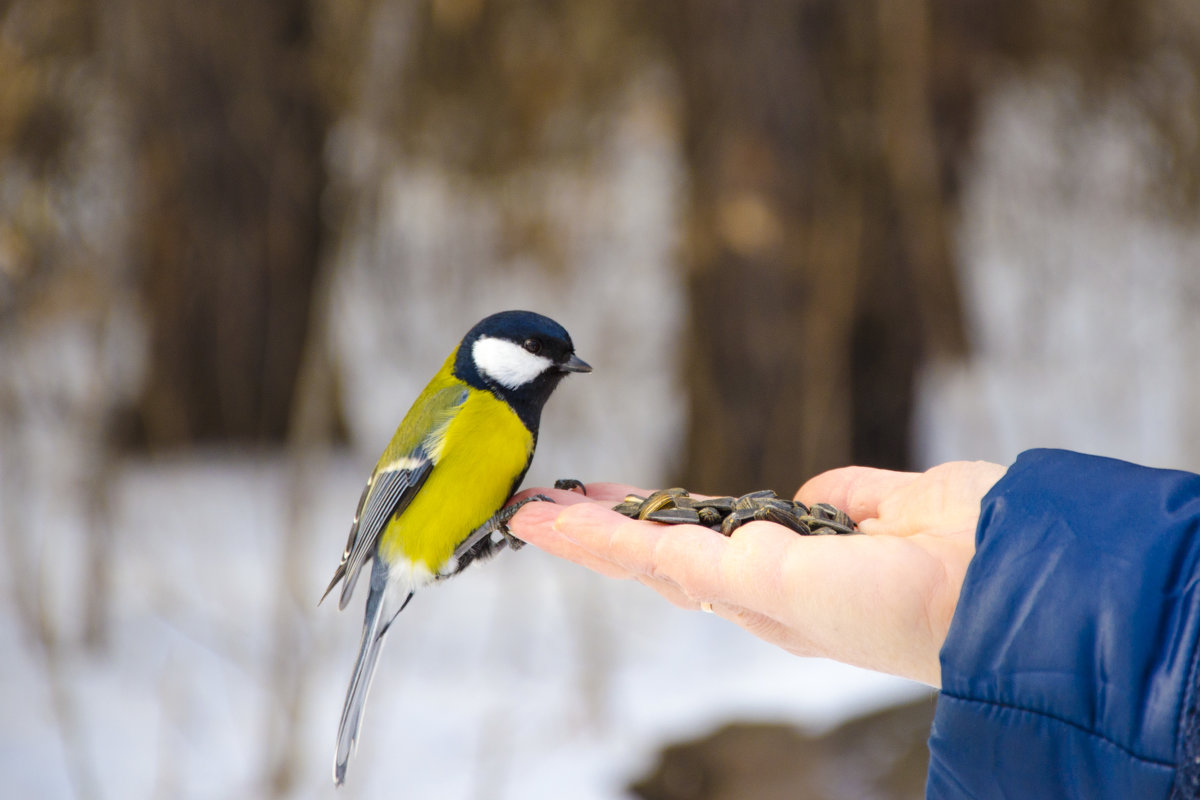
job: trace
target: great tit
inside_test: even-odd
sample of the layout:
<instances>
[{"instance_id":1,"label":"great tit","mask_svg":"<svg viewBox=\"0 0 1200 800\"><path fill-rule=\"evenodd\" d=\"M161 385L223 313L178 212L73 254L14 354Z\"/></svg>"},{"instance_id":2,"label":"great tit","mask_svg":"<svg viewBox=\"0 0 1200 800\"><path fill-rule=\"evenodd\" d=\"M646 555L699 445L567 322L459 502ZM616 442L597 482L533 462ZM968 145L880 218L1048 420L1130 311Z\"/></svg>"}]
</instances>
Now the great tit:
<instances>
[{"instance_id":1,"label":"great tit","mask_svg":"<svg viewBox=\"0 0 1200 800\"><path fill-rule=\"evenodd\" d=\"M334 784L341 785L362 724L365 702L386 633L397 614L409 604L415 590L461 572L470 563L520 543L509 535L505 524L517 508L505 506L522 481L534 455L542 407L566 374L591 372L591 367L575 355L569 333L552 319L527 311L505 311L487 317L471 328L410 408L376 465L359 500L344 553L322 600L343 579L339 608L346 608L362 568L371 561L370 583L359 650L339 724L334 772Z\"/></svg>"}]
</instances>

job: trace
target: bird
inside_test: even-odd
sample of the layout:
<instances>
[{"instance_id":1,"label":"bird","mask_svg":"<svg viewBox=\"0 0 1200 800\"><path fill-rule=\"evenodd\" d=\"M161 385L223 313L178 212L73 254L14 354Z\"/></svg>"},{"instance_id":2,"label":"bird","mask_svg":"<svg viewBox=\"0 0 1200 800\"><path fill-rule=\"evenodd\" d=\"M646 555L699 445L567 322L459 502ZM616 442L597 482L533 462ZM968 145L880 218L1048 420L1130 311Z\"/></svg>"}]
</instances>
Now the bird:
<instances>
[{"instance_id":1,"label":"bird","mask_svg":"<svg viewBox=\"0 0 1200 800\"><path fill-rule=\"evenodd\" d=\"M334 768L334 784L343 785L349 760L356 748L370 686L389 627L418 590L462 572L471 563L524 544L510 534L505 524L524 502L506 505L522 482L534 455L543 406L567 374L591 372L591 366L577 356L570 336L558 322L535 312L514 310L488 315L468 331L411 406L370 474L355 511L346 547L321 602L342 582L338 606L345 610L363 568L372 565L360 644L339 723Z\"/></svg>"}]
</instances>

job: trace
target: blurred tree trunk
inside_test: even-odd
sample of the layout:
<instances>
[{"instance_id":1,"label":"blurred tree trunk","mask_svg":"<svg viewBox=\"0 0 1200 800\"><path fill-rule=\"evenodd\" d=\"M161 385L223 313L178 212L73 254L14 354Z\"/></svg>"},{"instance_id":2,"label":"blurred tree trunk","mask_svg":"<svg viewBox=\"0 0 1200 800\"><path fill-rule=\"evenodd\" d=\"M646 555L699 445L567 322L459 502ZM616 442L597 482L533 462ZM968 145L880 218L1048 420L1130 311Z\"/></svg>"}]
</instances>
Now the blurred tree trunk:
<instances>
[{"instance_id":1,"label":"blurred tree trunk","mask_svg":"<svg viewBox=\"0 0 1200 800\"><path fill-rule=\"evenodd\" d=\"M212 439L283 440L301 353L318 255L323 123L310 64L312 44L308 4L302 0L224 0L198 4L180 0L124 0L115 8L114 65L128 99L137 158L136 193L143 202L135 252L142 261L143 287L152 331L146 387L136 411L137 430L149 445L172 445Z\"/></svg>"},{"instance_id":2,"label":"blurred tree trunk","mask_svg":"<svg viewBox=\"0 0 1200 800\"><path fill-rule=\"evenodd\" d=\"M691 414L684 481L699 490L733 492L768 486L785 492L816 471L853 461L891 467L907 466L914 373L926 345L962 352L964 341L947 234L939 156L933 150L929 80L929 22L924 3L906 4L903 15L889 12L884 0L797 0L753 5L730 0L696 0L674 4L661 18L684 85L686 154L693 180L686 255L690 272L692 347L688 360Z\"/></svg>"},{"instance_id":3,"label":"blurred tree trunk","mask_svg":"<svg viewBox=\"0 0 1200 800\"><path fill-rule=\"evenodd\" d=\"M691 297L689 484L718 491L770 484L782 490L820 469L849 461L906 466L914 369L925 350L965 350L949 242L958 161L969 143L975 103L1001 65L1008 70L1063 62L1092 87L1116 79L1168 135L1164 166L1192 199L1199 195L1194 103L1178 102L1196 68L1197 13L1193 4L1112 0L1093 5L1055 0L963 0L956 2L667 0L661 3L569 4L549 2L396 4L414 48L412 75L388 91L393 137L452 169L483 178L565 152L574 158L597 127L579 124L637 70L638 54L666 52L683 89L685 147L691 181L686 257ZM217 439L282 440L295 384L319 249L325 113L320 93L343 81L363 39L370 2L117 0L80 16L82 34L100 40L100 58L125 102L137 160L132 194L141 199L134 245L152 337L146 383L133 417L145 443L168 444ZM35 152L52 149L62 127L51 118L30 141ZM511 32L539 30L536 48ZM9 126L0 114L0 147L7 149ZM321 60L319 41L333 47Z\"/></svg>"}]
</instances>

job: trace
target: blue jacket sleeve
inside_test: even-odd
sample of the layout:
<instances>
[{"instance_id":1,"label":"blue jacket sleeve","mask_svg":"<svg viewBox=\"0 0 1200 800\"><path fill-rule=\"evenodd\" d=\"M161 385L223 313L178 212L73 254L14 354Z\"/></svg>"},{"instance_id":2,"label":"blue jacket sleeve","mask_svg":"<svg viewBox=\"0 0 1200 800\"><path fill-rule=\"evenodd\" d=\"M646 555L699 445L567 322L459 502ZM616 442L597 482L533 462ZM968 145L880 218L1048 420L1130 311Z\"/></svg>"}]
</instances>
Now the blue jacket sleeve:
<instances>
[{"instance_id":1,"label":"blue jacket sleeve","mask_svg":"<svg viewBox=\"0 0 1200 800\"><path fill-rule=\"evenodd\" d=\"M941 656L942 682L931 738L927 798L1176 798L1200 796L1200 722L1197 713L1197 642L1200 635L1200 475L1145 468L1123 462L1062 451L1038 450L1024 453L983 500L975 551Z\"/></svg>"}]
</instances>

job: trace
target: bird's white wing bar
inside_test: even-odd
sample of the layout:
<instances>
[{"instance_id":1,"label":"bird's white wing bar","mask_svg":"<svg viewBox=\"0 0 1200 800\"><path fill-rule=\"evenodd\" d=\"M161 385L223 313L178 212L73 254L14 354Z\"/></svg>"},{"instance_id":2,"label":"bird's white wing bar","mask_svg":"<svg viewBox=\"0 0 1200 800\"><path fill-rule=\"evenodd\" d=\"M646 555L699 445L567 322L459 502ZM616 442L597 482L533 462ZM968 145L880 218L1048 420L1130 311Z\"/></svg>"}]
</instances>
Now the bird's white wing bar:
<instances>
[{"instance_id":1,"label":"bird's white wing bar","mask_svg":"<svg viewBox=\"0 0 1200 800\"><path fill-rule=\"evenodd\" d=\"M531 353L518 344L508 340L485 336L476 340L472 347L472 357L476 366L481 373L508 389L516 389L532 381L554 364L549 358Z\"/></svg>"}]
</instances>

